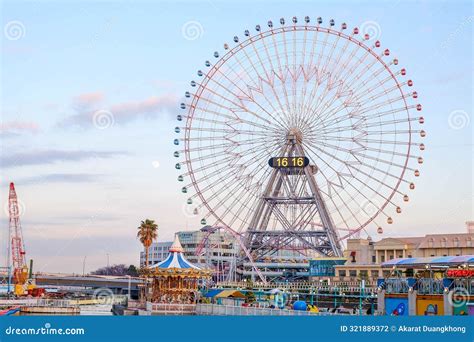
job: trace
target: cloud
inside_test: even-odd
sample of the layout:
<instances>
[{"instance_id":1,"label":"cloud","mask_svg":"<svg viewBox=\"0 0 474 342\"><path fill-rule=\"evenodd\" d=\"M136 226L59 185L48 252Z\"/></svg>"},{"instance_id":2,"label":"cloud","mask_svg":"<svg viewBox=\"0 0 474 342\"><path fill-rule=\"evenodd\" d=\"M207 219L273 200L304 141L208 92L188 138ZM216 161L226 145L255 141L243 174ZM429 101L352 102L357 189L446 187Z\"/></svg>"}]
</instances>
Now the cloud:
<instances>
[{"instance_id":1,"label":"cloud","mask_svg":"<svg viewBox=\"0 0 474 342\"><path fill-rule=\"evenodd\" d=\"M73 173L56 173L52 174L49 174L31 177L20 180L16 183L25 184L35 184L58 183L93 183L98 181L103 178L103 174L95 174Z\"/></svg>"},{"instance_id":2,"label":"cloud","mask_svg":"<svg viewBox=\"0 0 474 342\"><path fill-rule=\"evenodd\" d=\"M39 130L39 126L36 122L16 121L9 121L0 123L0 136L5 137L19 136L21 132L37 133Z\"/></svg>"},{"instance_id":3,"label":"cloud","mask_svg":"<svg viewBox=\"0 0 474 342\"><path fill-rule=\"evenodd\" d=\"M139 119L152 119L163 113L173 113L178 107L178 99L173 93L160 96L153 96L143 100L137 101L131 101L118 104L103 108L99 108L95 105L93 110L91 105L87 107L83 106L83 110L79 110L77 114L71 115L62 120L58 124L58 126L63 127L78 126L84 128L93 128L96 119L95 116L97 112L106 112L111 114L114 124L124 124ZM89 99L89 103L94 102L94 96L90 95ZM84 98L82 103L87 103Z\"/></svg>"},{"instance_id":4,"label":"cloud","mask_svg":"<svg viewBox=\"0 0 474 342\"><path fill-rule=\"evenodd\" d=\"M90 92L92 93L87 93L81 94L73 98L73 103L76 108L89 108L97 105L102 102L104 98L104 94L100 92Z\"/></svg>"},{"instance_id":5,"label":"cloud","mask_svg":"<svg viewBox=\"0 0 474 342\"><path fill-rule=\"evenodd\" d=\"M16 153L8 155L1 155L0 160L0 164L2 168L7 168L23 166L52 164L54 163L72 161L79 161L96 158L109 158L126 155L126 152L118 151L89 151L85 150L67 151L50 149L52 150L37 150L20 153Z\"/></svg>"}]
</instances>

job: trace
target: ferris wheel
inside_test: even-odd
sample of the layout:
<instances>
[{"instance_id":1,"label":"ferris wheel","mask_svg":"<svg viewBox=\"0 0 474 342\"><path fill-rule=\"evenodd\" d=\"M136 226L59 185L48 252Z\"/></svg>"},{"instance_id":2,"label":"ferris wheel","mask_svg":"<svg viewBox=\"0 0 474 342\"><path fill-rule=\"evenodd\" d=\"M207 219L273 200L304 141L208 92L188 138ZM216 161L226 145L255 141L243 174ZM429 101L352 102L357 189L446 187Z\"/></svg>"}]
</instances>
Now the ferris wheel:
<instances>
[{"instance_id":1,"label":"ferris wheel","mask_svg":"<svg viewBox=\"0 0 474 342\"><path fill-rule=\"evenodd\" d=\"M424 163L421 153L426 146L419 140L427 134L418 126L424 123L413 82L389 49L356 27L350 30L345 22L337 28L333 19L326 28L319 17L313 23L308 16L301 21L294 17L287 23L283 17L277 24L269 20L266 27L257 25L254 31L245 30L242 37L234 36L232 44L224 44L223 51L216 51L197 73L180 106L183 111L177 118L180 125L174 129L181 137L174 140L177 150L174 154L179 160L175 166L180 172L178 179L194 213L202 217L201 223L225 226L242 233L259 224L255 216L262 205L271 198L268 184L275 181L268 160L281 155L303 155L308 161L306 176L314 180L309 181L283 175L280 187L271 194L275 196L285 191L284 178L293 189L287 199L297 196L301 201L280 201L279 213L265 220L265 231L279 231L282 221L293 223L293 231L312 230L329 225L334 229L336 239L340 241L362 231L382 233L385 225L393 224L395 215L402 213L402 202L409 202L409 192L415 188L413 179L421 174L417 165ZM300 204L304 198L312 199L310 190L323 205L308 213ZM293 137L293 150L286 149L289 135ZM328 215L325 222L322 212Z\"/></svg>"}]
</instances>

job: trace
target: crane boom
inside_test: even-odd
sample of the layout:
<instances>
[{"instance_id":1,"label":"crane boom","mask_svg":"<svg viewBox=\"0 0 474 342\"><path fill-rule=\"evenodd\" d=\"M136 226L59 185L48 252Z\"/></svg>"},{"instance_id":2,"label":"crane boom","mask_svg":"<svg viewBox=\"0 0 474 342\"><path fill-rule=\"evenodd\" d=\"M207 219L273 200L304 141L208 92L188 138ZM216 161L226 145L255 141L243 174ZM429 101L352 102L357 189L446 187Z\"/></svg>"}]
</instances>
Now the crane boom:
<instances>
[{"instance_id":1,"label":"crane boom","mask_svg":"<svg viewBox=\"0 0 474 342\"><path fill-rule=\"evenodd\" d=\"M9 198L9 225L11 241L11 257L13 270L14 280L16 284L20 284L26 282L27 274L26 255L20 220L20 215L17 196L14 183L10 183Z\"/></svg>"}]
</instances>

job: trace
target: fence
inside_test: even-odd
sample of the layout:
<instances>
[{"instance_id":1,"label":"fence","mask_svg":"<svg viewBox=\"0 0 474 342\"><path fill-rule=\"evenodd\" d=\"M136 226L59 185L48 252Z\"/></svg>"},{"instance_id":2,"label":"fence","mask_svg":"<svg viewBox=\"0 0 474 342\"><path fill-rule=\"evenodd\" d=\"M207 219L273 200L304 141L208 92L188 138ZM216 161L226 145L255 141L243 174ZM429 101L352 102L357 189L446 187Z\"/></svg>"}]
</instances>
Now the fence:
<instances>
[{"instance_id":1,"label":"fence","mask_svg":"<svg viewBox=\"0 0 474 342\"><path fill-rule=\"evenodd\" d=\"M196 314L196 304L170 304L156 303L146 302L146 310L151 313L157 315L192 315Z\"/></svg>"},{"instance_id":2,"label":"fence","mask_svg":"<svg viewBox=\"0 0 474 342\"><path fill-rule=\"evenodd\" d=\"M233 306L212 304L197 304L196 309L196 315L206 315L229 316L258 316L262 315L267 316L291 316L317 316L318 314L313 312L305 311L278 309L265 308L253 307Z\"/></svg>"},{"instance_id":3,"label":"fence","mask_svg":"<svg viewBox=\"0 0 474 342\"><path fill-rule=\"evenodd\" d=\"M44 299L40 298L24 299L14 299L0 300L0 306L15 306L17 305L35 307L73 307L81 305L100 305L105 304L109 305L116 304L127 304L127 296L121 295L115 295L113 296L105 297L89 299Z\"/></svg>"},{"instance_id":4,"label":"fence","mask_svg":"<svg viewBox=\"0 0 474 342\"><path fill-rule=\"evenodd\" d=\"M217 283L215 287L222 288L226 288L255 289L259 289L261 290L278 288L288 290L296 290L319 291L334 291L334 288L340 289L349 292L356 292L360 291L361 285L361 281L354 281L350 282L346 281L335 282L331 285L322 285L318 283L312 282L279 283L275 283L265 284L257 282L252 283L244 282L225 282ZM376 289L376 283L371 281L365 281L365 290Z\"/></svg>"},{"instance_id":5,"label":"fence","mask_svg":"<svg viewBox=\"0 0 474 342\"><path fill-rule=\"evenodd\" d=\"M412 286L419 294L444 294L446 283L445 285L444 279L422 278L413 281ZM390 294L401 293L408 293L409 289L409 280L406 278L389 278L384 280L383 286L385 287L386 293ZM450 290L457 289L463 289L467 294L474 295L474 279L470 278L464 278L460 279L454 279L449 288Z\"/></svg>"}]
</instances>

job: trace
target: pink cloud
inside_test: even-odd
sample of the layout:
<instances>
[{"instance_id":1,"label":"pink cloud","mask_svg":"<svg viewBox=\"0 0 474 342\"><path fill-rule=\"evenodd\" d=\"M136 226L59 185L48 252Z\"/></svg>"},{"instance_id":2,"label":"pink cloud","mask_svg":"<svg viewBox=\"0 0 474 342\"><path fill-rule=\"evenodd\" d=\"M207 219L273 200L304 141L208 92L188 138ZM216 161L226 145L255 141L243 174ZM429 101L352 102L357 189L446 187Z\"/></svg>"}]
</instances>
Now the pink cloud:
<instances>
[{"instance_id":1,"label":"pink cloud","mask_svg":"<svg viewBox=\"0 0 474 342\"><path fill-rule=\"evenodd\" d=\"M7 122L0 123L0 133L14 133L25 132L25 131L33 133L37 133L39 130L39 126L37 123L33 122L11 121Z\"/></svg>"},{"instance_id":2,"label":"pink cloud","mask_svg":"<svg viewBox=\"0 0 474 342\"><path fill-rule=\"evenodd\" d=\"M178 101L175 95L167 94L162 96L153 96L141 101L135 101L127 102L111 106L109 111L120 120L120 118L126 121L133 119L140 116L152 116L158 112L164 110L171 110L178 107Z\"/></svg>"},{"instance_id":3,"label":"pink cloud","mask_svg":"<svg viewBox=\"0 0 474 342\"><path fill-rule=\"evenodd\" d=\"M101 112L108 112L112 116L111 120L116 124L121 124L136 120L145 118L150 119L154 118L163 113L175 113L179 105L179 100L177 96L173 94L165 94L160 96L152 96L143 100L125 102L109 106L92 106L77 108L77 114L71 115L62 120L57 124L60 126L72 126L93 127L96 113ZM94 96L84 98L94 99Z\"/></svg>"},{"instance_id":4,"label":"pink cloud","mask_svg":"<svg viewBox=\"0 0 474 342\"><path fill-rule=\"evenodd\" d=\"M99 92L90 92L92 93L87 93L81 94L77 96L73 99L74 104L80 107L88 107L96 105L101 102L103 101L104 97L103 93Z\"/></svg>"}]
</instances>

